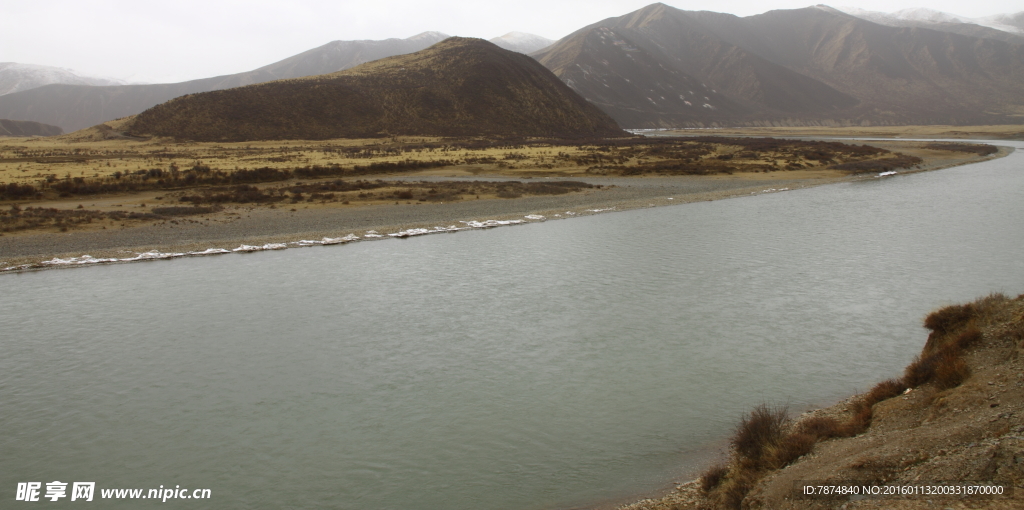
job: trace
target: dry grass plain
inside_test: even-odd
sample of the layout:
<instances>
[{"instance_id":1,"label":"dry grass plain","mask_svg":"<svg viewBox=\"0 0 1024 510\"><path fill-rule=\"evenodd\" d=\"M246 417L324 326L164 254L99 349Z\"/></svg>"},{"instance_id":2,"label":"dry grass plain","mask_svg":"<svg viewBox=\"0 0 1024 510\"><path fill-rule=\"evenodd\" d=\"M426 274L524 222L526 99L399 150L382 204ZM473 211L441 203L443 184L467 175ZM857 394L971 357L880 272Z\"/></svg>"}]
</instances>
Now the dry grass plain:
<instances>
[{"instance_id":1,"label":"dry grass plain","mask_svg":"<svg viewBox=\"0 0 1024 510\"><path fill-rule=\"evenodd\" d=\"M635 167L650 161L666 160L678 155L665 150L641 152L632 149L643 144L593 140L576 143L537 140L497 141L482 139L448 139L436 137L403 137L314 141L295 140L222 143L181 142L170 139L133 139L117 135L124 119L62 136L41 138L0 138L0 183L36 184L48 179L96 179L153 169L186 169L199 165L226 172L250 168L288 169L306 166L333 166L352 167L374 163L398 164L411 160L432 164L453 160L459 163L417 172L423 175L443 175L448 176L503 175L515 178L595 175L594 166L612 166L628 152L621 166ZM660 134L687 136L838 137L1024 139L1024 126L900 126L861 128L757 128L667 131ZM711 149L685 155L703 166L730 156L728 162L735 172L759 172L801 169L824 169L833 164L866 158L864 154L851 154L833 150L829 161L815 159L814 150L794 144L754 148L750 158L751 149L724 142L707 144ZM676 145L690 150L702 143L683 140ZM905 153L909 146L893 148ZM925 152L925 158L938 155Z\"/></svg>"}]
</instances>

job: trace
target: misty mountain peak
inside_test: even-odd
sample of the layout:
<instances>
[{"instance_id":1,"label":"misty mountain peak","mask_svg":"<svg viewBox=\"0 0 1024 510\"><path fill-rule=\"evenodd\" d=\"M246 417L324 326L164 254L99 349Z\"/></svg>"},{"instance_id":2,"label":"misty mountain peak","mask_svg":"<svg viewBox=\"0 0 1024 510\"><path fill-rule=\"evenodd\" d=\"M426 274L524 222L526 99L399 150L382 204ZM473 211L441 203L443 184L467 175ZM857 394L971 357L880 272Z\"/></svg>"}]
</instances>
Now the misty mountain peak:
<instances>
[{"instance_id":1,"label":"misty mountain peak","mask_svg":"<svg viewBox=\"0 0 1024 510\"><path fill-rule=\"evenodd\" d=\"M508 50L526 54L542 49L554 43L554 41L537 35L515 31L490 39L491 42L500 47Z\"/></svg>"}]
</instances>

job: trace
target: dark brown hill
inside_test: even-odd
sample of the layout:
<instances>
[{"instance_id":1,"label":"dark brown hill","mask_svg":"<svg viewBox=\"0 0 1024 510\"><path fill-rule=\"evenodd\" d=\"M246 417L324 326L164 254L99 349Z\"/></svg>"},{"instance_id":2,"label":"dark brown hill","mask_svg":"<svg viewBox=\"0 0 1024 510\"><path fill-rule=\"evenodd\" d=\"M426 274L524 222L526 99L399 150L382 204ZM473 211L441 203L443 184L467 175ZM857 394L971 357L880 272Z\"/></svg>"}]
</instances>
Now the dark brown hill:
<instances>
[{"instance_id":1,"label":"dark brown hill","mask_svg":"<svg viewBox=\"0 0 1024 510\"><path fill-rule=\"evenodd\" d=\"M826 7L773 11L745 18L712 12L683 11L661 4L654 4L629 14L605 20L584 28L533 55L567 83L628 127L648 127L728 125L1024 123L1024 47L1004 41L926 29L881 26ZM711 105L723 104L717 111L680 106L677 91L687 90ZM627 88L615 83L629 78Z\"/></svg>"},{"instance_id":2,"label":"dark brown hill","mask_svg":"<svg viewBox=\"0 0 1024 510\"><path fill-rule=\"evenodd\" d=\"M14 120L0 119L0 136L28 137L29 136L55 136L63 134L63 130L59 127L31 121L18 121Z\"/></svg>"},{"instance_id":3,"label":"dark brown hill","mask_svg":"<svg viewBox=\"0 0 1024 510\"><path fill-rule=\"evenodd\" d=\"M65 84L54 84L0 96L0 117L30 119L60 126L69 132L93 126L109 120L137 114L153 106L183 95L242 86L274 80L293 78L331 73L385 57L419 51L446 38L446 34L427 32L405 39L335 41L254 70L247 72L168 84L97 86Z\"/></svg>"},{"instance_id":4,"label":"dark brown hill","mask_svg":"<svg viewBox=\"0 0 1024 510\"><path fill-rule=\"evenodd\" d=\"M181 97L140 113L128 128L130 134L166 136L199 141L234 141L268 139L318 139L375 137L392 135L598 137L626 135L612 119L577 94L536 61L524 55L499 48L492 43L479 39L451 38L414 54L386 58L333 74L272 82Z\"/></svg>"}]
</instances>

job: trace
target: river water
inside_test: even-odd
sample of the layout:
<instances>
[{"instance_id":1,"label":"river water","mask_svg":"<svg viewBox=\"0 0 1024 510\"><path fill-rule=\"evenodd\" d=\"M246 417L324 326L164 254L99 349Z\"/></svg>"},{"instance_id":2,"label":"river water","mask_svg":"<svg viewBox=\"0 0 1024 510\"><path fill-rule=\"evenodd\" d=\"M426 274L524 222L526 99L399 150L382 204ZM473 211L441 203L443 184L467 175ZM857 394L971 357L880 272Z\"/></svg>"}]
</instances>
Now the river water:
<instances>
[{"instance_id":1,"label":"river water","mask_svg":"<svg viewBox=\"0 0 1024 510\"><path fill-rule=\"evenodd\" d=\"M551 509L588 506L656 490L691 467L694 453L723 439L740 416L761 401L789 404L792 410L829 403L901 372L926 340L920 319L933 308L995 292L1024 293L1024 151L1008 157L964 167L743 198L630 211L482 231L283 251L2 275L0 287L0 499L13 502L18 482L83 482L95 482L97 501L102 489L175 487L212 490L210 501L171 499L166 508ZM158 501L107 501L103 508L147 508ZM69 496L46 507L72 506Z\"/></svg>"}]
</instances>

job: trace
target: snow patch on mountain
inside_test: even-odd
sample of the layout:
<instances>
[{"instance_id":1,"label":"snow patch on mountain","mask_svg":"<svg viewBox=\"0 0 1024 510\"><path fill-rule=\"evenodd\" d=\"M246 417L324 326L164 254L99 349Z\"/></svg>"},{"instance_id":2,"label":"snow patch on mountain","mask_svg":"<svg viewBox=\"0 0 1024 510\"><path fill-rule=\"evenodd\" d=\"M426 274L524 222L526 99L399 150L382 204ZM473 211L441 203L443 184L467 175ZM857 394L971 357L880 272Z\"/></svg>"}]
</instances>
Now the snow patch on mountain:
<instances>
[{"instance_id":1,"label":"snow patch on mountain","mask_svg":"<svg viewBox=\"0 0 1024 510\"><path fill-rule=\"evenodd\" d=\"M554 43L555 41L537 35L520 32L511 32L504 35L490 39L491 42L498 46L508 50L526 54L542 49Z\"/></svg>"},{"instance_id":2,"label":"snow patch on mountain","mask_svg":"<svg viewBox=\"0 0 1024 510\"><path fill-rule=\"evenodd\" d=\"M835 9L850 15L873 22L889 26L903 26L916 23L958 23L973 24L1015 34L1024 34L1024 12L1013 14L1002 14L976 18L971 18L926 8L910 8L888 13L876 11L870 11L855 7L845 6L840 6Z\"/></svg>"},{"instance_id":3,"label":"snow patch on mountain","mask_svg":"<svg viewBox=\"0 0 1024 510\"><path fill-rule=\"evenodd\" d=\"M406 41L414 41L427 40L435 42L439 42L450 37L450 36L441 32L435 31L427 31L407 38Z\"/></svg>"}]
</instances>

